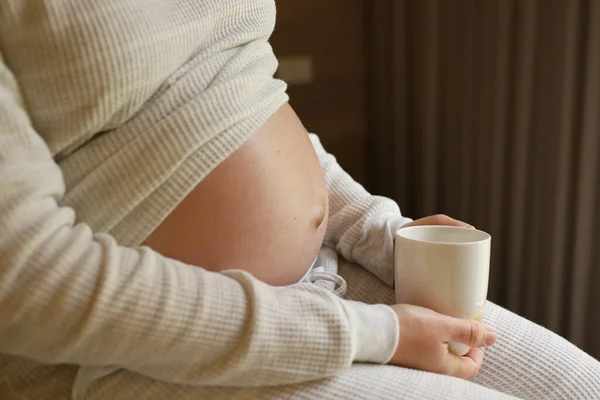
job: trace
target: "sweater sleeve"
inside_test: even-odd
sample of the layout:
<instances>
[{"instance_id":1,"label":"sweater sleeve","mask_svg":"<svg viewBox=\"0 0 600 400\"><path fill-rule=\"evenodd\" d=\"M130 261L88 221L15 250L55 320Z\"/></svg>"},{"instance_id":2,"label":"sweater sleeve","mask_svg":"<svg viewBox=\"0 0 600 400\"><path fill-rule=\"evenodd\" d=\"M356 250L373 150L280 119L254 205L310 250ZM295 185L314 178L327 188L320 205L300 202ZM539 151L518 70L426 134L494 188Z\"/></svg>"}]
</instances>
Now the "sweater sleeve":
<instances>
[{"instance_id":1,"label":"sweater sleeve","mask_svg":"<svg viewBox=\"0 0 600 400\"><path fill-rule=\"evenodd\" d=\"M309 285L278 288L267 286L243 271L214 273L166 258L147 248L122 248L110 235L94 233L85 223L75 223L74 209L58 206L66 188L61 173L42 137L36 133L24 108L15 78L0 58L0 353L22 356L44 363L64 363L125 368L160 380L182 384L243 386L284 384L332 376L360 358L367 360L373 355L364 353L363 332L386 321L390 332L385 338L390 349L397 340L397 321L388 306L373 306L341 300L325 290Z\"/></svg>"},{"instance_id":2,"label":"sweater sleeve","mask_svg":"<svg viewBox=\"0 0 600 400\"><path fill-rule=\"evenodd\" d=\"M347 260L361 265L388 285L393 287L394 279L394 234L401 226L413 220L402 215L397 203L388 198L369 194L366 190L341 168L334 156L326 152L317 135L310 133L310 138L324 171L329 195L329 222L325 237L325 244L336 249Z\"/></svg>"}]
</instances>

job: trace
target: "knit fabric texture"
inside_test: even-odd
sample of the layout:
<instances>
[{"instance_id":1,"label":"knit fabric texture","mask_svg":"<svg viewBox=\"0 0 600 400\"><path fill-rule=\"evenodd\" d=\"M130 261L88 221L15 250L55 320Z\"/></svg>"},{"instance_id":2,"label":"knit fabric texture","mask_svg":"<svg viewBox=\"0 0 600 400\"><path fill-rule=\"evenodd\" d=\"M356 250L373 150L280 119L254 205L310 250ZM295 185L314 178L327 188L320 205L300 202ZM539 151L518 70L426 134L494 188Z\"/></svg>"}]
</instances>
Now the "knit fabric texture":
<instances>
[{"instance_id":1,"label":"knit fabric texture","mask_svg":"<svg viewBox=\"0 0 600 400\"><path fill-rule=\"evenodd\" d=\"M384 363L393 355L399 337L398 319L389 307L339 299L325 288L306 283L287 288L270 287L243 271L214 273L164 257L150 249L136 247L207 174L236 149L287 100L284 83L273 78L277 63L268 41L276 19L273 0L135 1L23 1L6 1L0 9L0 349L3 358L1 386L12 394L34 389L41 376L62 371L60 367L42 368L43 364L83 365L71 383L73 393L85 391L89 384L105 374L124 369L165 382L193 385L256 386L288 384L333 376L357 361ZM312 137L329 179L332 220L349 221L335 216L342 213L355 222L347 226L329 223L326 245L343 250L371 247L360 232L360 225L373 230L373 249L379 249L380 240L390 242L390 230L406 221L394 201L374 198L351 180ZM392 267L391 252L373 252L372 270L385 275L384 266ZM23 359L36 362L36 367L23 367ZM394 213L392 226L386 217Z\"/></svg>"},{"instance_id":2,"label":"knit fabric texture","mask_svg":"<svg viewBox=\"0 0 600 400\"><path fill-rule=\"evenodd\" d=\"M0 392L3 399L124 398L388 398L475 397L494 396L498 393L469 382L394 367L350 365L357 362L385 363L395 350L401 329L393 312L384 304L393 284L393 233L408 221L392 200L371 195L345 173L314 135L309 135L325 173L331 213L323 245L364 268L360 271L382 286L366 286L347 277L350 289L347 300L338 298L324 286L302 283L284 288L270 287L243 271L214 273L161 256L148 248L136 247L209 172L226 159L287 100L284 83L272 78L278 64L267 41L276 22L273 0L204 0L62 1L6 0L0 8ZM487 321L508 338L488 364L504 375L483 374L480 383L527 397L541 393L585 393L598 397L598 386L587 377L598 372L598 363L556 336L501 309L492 307ZM516 369L514 352L539 357ZM562 392L547 389L553 382L566 385ZM556 361L557 355L568 361L567 368ZM519 370L519 381L505 380ZM370 300L352 294L370 292Z\"/></svg>"}]
</instances>

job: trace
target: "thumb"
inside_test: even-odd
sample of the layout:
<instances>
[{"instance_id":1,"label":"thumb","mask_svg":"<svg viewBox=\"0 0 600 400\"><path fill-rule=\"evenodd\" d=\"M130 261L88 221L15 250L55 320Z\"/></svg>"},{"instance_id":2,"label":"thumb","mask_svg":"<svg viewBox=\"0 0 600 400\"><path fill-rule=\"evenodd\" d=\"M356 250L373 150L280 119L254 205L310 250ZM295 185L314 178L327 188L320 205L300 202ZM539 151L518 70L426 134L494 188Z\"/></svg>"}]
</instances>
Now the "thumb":
<instances>
[{"instance_id":1,"label":"thumb","mask_svg":"<svg viewBox=\"0 0 600 400\"><path fill-rule=\"evenodd\" d=\"M471 347L477 347L481 348L490 346L494 344L496 340L496 333L490 328L485 327L484 325L476 321L456 319L453 330L451 329L449 340L461 343Z\"/></svg>"}]
</instances>

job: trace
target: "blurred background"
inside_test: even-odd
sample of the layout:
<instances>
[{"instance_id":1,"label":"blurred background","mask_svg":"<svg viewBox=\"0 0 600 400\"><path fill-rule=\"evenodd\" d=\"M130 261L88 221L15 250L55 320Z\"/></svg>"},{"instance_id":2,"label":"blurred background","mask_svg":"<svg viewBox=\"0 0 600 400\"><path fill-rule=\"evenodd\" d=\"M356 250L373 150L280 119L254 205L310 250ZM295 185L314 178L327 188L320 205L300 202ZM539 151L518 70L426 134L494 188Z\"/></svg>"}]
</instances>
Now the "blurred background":
<instances>
[{"instance_id":1,"label":"blurred background","mask_svg":"<svg viewBox=\"0 0 600 400\"><path fill-rule=\"evenodd\" d=\"M326 148L353 177L373 193L391 197L399 203L405 215L416 218L441 212L471 223L492 235L492 264L489 299L564 336L594 356L600 358L600 182L600 0L278 0L278 21L272 43L280 62L278 76L288 82L291 102L308 130L319 134Z\"/></svg>"}]
</instances>

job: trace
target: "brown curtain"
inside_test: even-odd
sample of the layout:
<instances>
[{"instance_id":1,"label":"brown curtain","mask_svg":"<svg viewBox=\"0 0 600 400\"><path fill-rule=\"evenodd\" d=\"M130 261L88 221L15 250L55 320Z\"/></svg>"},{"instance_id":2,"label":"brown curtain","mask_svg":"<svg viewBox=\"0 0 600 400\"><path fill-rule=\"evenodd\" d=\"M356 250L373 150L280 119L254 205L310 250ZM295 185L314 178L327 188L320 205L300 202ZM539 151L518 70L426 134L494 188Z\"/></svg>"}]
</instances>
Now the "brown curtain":
<instances>
[{"instance_id":1,"label":"brown curtain","mask_svg":"<svg viewBox=\"0 0 600 400\"><path fill-rule=\"evenodd\" d=\"M600 85L600 0L373 0L368 2L369 52L369 84L370 190L396 198L407 215L418 217L441 212L470 222L493 235L490 299L561 334L596 357L600 358Z\"/></svg>"}]
</instances>

